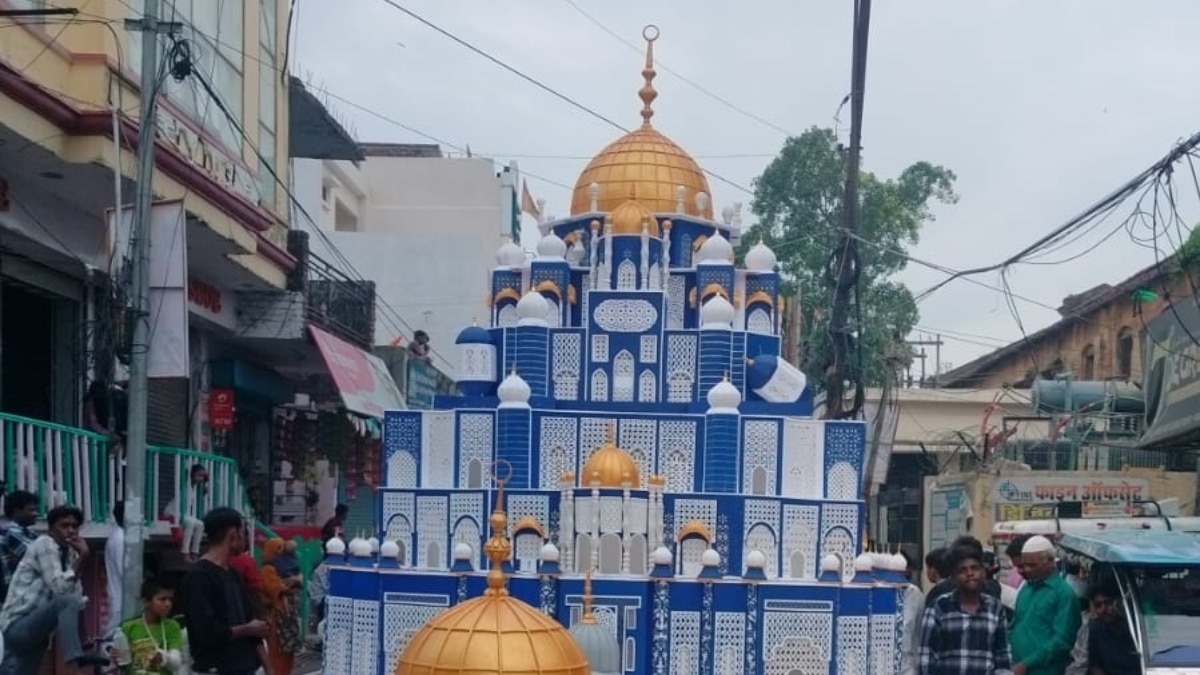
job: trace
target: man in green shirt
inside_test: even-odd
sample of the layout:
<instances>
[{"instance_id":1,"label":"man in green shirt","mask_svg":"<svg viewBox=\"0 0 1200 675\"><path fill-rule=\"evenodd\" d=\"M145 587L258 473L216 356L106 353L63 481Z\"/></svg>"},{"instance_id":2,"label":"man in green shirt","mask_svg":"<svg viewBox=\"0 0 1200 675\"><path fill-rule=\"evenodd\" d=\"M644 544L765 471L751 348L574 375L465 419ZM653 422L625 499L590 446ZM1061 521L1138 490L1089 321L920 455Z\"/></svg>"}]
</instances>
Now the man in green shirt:
<instances>
[{"instance_id":1,"label":"man in green shirt","mask_svg":"<svg viewBox=\"0 0 1200 675\"><path fill-rule=\"evenodd\" d=\"M1075 592L1056 571L1053 544L1043 536L1034 536L1024 543L1017 565L1026 582L1018 593L1010 639L1014 665L1013 675L1062 675L1071 662L1071 652L1081 622L1080 602Z\"/></svg>"}]
</instances>

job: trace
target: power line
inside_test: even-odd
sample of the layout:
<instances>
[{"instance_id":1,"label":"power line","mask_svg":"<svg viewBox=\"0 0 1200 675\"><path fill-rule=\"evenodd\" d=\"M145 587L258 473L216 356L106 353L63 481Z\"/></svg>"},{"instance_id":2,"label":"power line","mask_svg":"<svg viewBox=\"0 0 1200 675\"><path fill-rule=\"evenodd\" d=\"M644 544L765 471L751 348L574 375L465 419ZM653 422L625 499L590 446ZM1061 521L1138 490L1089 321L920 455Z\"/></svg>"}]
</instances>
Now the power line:
<instances>
[{"instance_id":1,"label":"power line","mask_svg":"<svg viewBox=\"0 0 1200 675\"><path fill-rule=\"evenodd\" d=\"M586 114L625 133L630 133L629 129L590 107L536 79L477 46L445 29L393 0L381 0L381 1L440 34L527 82ZM728 185L749 195L755 194L752 190L701 166L702 171L712 177Z\"/></svg>"}]
</instances>

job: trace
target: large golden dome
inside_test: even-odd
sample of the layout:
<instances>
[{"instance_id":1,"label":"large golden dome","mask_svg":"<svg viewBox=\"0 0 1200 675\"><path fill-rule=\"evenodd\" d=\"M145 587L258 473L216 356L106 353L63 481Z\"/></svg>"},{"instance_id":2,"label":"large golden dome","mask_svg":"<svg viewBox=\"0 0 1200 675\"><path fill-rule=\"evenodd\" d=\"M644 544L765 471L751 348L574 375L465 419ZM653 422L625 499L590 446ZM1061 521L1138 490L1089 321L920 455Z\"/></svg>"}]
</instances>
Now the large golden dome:
<instances>
[{"instance_id":1,"label":"large golden dome","mask_svg":"<svg viewBox=\"0 0 1200 675\"><path fill-rule=\"evenodd\" d=\"M511 597L506 589L502 564L511 555L511 545L504 536L507 520L502 507L503 482L496 498L497 507L490 520L493 535L484 548L491 563L484 595L459 604L436 616L414 635L400 656L395 675L589 675L589 668L585 655L567 630L557 622L529 605Z\"/></svg>"},{"instance_id":2,"label":"large golden dome","mask_svg":"<svg viewBox=\"0 0 1200 675\"><path fill-rule=\"evenodd\" d=\"M622 488L627 481L633 489L640 488L640 471L636 463L629 454L615 445L613 441L613 431L610 424L606 443L595 451L584 465L580 478L582 486L589 487L597 480L600 487L611 488Z\"/></svg>"},{"instance_id":3,"label":"large golden dome","mask_svg":"<svg viewBox=\"0 0 1200 675\"><path fill-rule=\"evenodd\" d=\"M651 82L656 75L653 65L653 44L659 34L657 28L649 25L643 34L647 42L646 65L642 73L646 82L638 93L643 102L641 127L626 134L610 144L591 160L577 180L572 196L571 215L592 211L590 187L593 183L599 186L596 211L609 212L632 197L656 214L677 212L676 186L684 186L684 212L712 219L711 198L703 213L696 213L695 195L702 192L712 197L704 172L689 154L667 137L652 127L651 122L654 112L651 105L658 95Z\"/></svg>"}]
</instances>

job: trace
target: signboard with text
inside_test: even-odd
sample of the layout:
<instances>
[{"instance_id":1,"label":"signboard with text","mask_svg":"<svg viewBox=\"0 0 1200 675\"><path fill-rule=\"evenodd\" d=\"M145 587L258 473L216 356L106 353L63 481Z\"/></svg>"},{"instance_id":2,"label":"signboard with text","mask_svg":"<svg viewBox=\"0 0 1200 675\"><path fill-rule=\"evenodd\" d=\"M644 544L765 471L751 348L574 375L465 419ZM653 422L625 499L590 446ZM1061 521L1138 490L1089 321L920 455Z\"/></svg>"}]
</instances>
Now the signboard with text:
<instances>
[{"instance_id":1,"label":"signboard with text","mask_svg":"<svg viewBox=\"0 0 1200 675\"><path fill-rule=\"evenodd\" d=\"M1111 517L1132 515L1134 502L1148 499L1150 495L1148 480L1138 478L1099 478L1091 476L1061 476L1027 477L1023 476L998 479L989 498L995 509L995 521L1030 520L1053 518L1057 504L1061 502L1076 502L1082 504L1083 517Z\"/></svg>"},{"instance_id":2,"label":"signboard with text","mask_svg":"<svg viewBox=\"0 0 1200 675\"><path fill-rule=\"evenodd\" d=\"M213 431L226 431L232 428L234 424L234 391L229 389L211 389L208 395L207 413L209 426Z\"/></svg>"},{"instance_id":3,"label":"signboard with text","mask_svg":"<svg viewBox=\"0 0 1200 675\"><path fill-rule=\"evenodd\" d=\"M960 485L951 487L935 489L930 492L928 508L928 550L946 546L962 535L968 533L968 518L970 514L970 503L966 489Z\"/></svg>"}]
</instances>

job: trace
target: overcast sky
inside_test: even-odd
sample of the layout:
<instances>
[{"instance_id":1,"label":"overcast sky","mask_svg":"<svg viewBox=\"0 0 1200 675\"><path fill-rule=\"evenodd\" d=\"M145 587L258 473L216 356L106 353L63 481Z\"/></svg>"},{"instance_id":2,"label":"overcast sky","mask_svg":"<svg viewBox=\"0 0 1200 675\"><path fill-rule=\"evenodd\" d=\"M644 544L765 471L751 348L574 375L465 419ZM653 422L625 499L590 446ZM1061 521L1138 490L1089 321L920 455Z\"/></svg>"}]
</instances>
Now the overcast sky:
<instances>
[{"instance_id":1,"label":"overcast sky","mask_svg":"<svg viewBox=\"0 0 1200 675\"><path fill-rule=\"evenodd\" d=\"M864 126L864 168L889 178L918 159L946 165L958 174L959 204L939 210L912 256L959 269L994 262L1024 247L1131 178L1200 127L1200 54L1193 28L1200 23L1200 3L1193 0L987 0L876 0L873 11ZM850 115L834 116L849 87L851 3L837 0L659 1L601 0L408 0L399 4L610 119L632 128L638 123L642 26L652 22L661 28L655 125L711 170L747 190L783 143L783 130L797 134L814 125L837 127L844 138ZM362 141L441 142L447 151L470 146L473 153L518 162L536 196L546 198L550 214L567 215L571 187L588 159L621 133L553 96L379 0L301 1L295 28L294 69L334 95L333 106ZM960 280L921 303L921 330L944 333L943 361L957 366L1021 336L1000 292ZM1056 308L1064 296L1123 279L1155 259L1122 232L1080 259L1062 265L1015 268L1010 279L1015 293ZM1017 299L1025 329L1031 331L1057 320L1055 311ZM743 190L710 177L716 207L751 199ZM912 264L902 277L916 293L946 276ZM1097 243L1107 226L1058 255L1066 258ZM995 288L1000 280L991 273L976 279ZM736 111L686 80L750 113Z\"/></svg>"}]
</instances>

